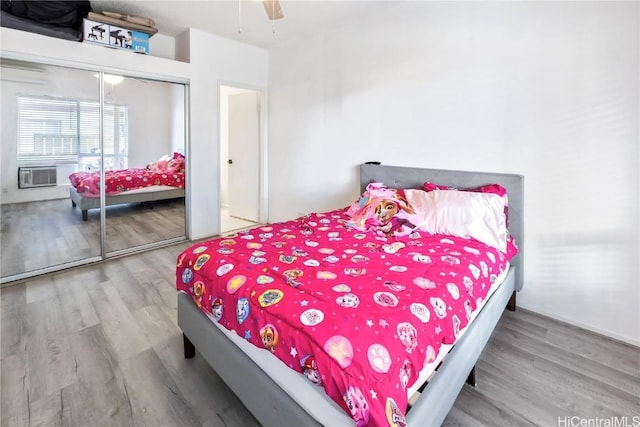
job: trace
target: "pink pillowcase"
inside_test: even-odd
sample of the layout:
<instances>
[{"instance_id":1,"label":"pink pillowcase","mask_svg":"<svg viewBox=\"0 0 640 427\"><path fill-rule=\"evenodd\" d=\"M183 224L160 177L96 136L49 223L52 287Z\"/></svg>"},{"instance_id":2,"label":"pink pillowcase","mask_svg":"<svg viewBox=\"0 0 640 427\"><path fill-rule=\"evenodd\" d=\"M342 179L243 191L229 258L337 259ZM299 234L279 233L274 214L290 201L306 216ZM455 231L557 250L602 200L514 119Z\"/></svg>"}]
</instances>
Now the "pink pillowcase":
<instances>
[{"instance_id":1,"label":"pink pillowcase","mask_svg":"<svg viewBox=\"0 0 640 427\"><path fill-rule=\"evenodd\" d=\"M504 212L506 219L508 228L508 197L506 188L505 188L498 184L492 184L484 185L479 187L459 188L448 186L441 185L426 181L423 185L422 189L427 192L438 190L454 190L471 192L495 194L500 196L504 198L505 204Z\"/></svg>"},{"instance_id":2,"label":"pink pillowcase","mask_svg":"<svg viewBox=\"0 0 640 427\"><path fill-rule=\"evenodd\" d=\"M419 190L406 190L408 203L412 206L420 220L416 222L420 229L432 234L442 234L475 239L499 250L505 254L508 250L508 234L504 212L505 206L505 199L497 194L448 190L443 190L427 192Z\"/></svg>"},{"instance_id":3,"label":"pink pillowcase","mask_svg":"<svg viewBox=\"0 0 640 427\"><path fill-rule=\"evenodd\" d=\"M184 172L184 166L185 158L182 154L175 152L174 151L172 158L168 163L167 167L167 171L171 173L178 172Z\"/></svg>"}]
</instances>

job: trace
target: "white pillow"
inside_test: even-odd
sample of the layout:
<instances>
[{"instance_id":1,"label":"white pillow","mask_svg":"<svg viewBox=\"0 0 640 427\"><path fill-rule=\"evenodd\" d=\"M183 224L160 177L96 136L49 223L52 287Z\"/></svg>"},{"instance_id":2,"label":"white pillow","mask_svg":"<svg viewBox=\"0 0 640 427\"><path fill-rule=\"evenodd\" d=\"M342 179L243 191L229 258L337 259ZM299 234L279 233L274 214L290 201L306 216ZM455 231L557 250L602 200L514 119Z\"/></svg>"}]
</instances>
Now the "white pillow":
<instances>
[{"instance_id":1,"label":"white pillow","mask_svg":"<svg viewBox=\"0 0 640 427\"><path fill-rule=\"evenodd\" d=\"M495 194L487 193L480 193L452 190L436 190L428 192L420 190L406 190L406 198L415 211L416 217L420 218L419 228L427 232L435 234L443 234L475 239L506 253L508 233L506 225L505 208L505 198Z\"/></svg>"}]
</instances>

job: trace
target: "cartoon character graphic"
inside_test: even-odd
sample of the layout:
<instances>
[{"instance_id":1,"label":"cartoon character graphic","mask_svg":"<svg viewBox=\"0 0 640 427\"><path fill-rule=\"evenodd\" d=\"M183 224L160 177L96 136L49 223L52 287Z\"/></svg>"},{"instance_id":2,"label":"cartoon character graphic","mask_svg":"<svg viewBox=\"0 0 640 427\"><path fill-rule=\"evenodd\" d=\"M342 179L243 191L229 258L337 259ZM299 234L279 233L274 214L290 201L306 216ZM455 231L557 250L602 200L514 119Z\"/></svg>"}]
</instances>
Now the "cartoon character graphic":
<instances>
[{"instance_id":1,"label":"cartoon character graphic","mask_svg":"<svg viewBox=\"0 0 640 427\"><path fill-rule=\"evenodd\" d=\"M464 305L465 312L467 320L469 320L472 314L472 310L470 301L469 300L465 300Z\"/></svg>"},{"instance_id":2,"label":"cartoon character graphic","mask_svg":"<svg viewBox=\"0 0 640 427\"><path fill-rule=\"evenodd\" d=\"M182 280L183 284L187 284L190 283L194 276L193 271L189 268L185 268L185 269L182 274Z\"/></svg>"},{"instance_id":3,"label":"cartoon character graphic","mask_svg":"<svg viewBox=\"0 0 640 427\"><path fill-rule=\"evenodd\" d=\"M203 282L199 281L198 280L195 284L194 282L193 290L195 298L195 302L199 308L201 307L203 295L205 291L205 286Z\"/></svg>"},{"instance_id":4,"label":"cartoon character graphic","mask_svg":"<svg viewBox=\"0 0 640 427\"><path fill-rule=\"evenodd\" d=\"M317 385L322 385L322 381L321 376L317 368L316 362L313 356L308 354L304 356L300 360L300 362L303 374L312 382Z\"/></svg>"},{"instance_id":5,"label":"cartoon character graphic","mask_svg":"<svg viewBox=\"0 0 640 427\"><path fill-rule=\"evenodd\" d=\"M249 302L247 298L242 298L238 300L236 308L236 315L238 323L241 324L245 321L249 314L250 309L249 306Z\"/></svg>"},{"instance_id":6,"label":"cartoon character graphic","mask_svg":"<svg viewBox=\"0 0 640 427\"><path fill-rule=\"evenodd\" d=\"M336 300L336 303L341 306L347 308L356 308L359 306L360 302L359 297L356 295L351 293L347 293L338 297Z\"/></svg>"},{"instance_id":7,"label":"cartoon character graphic","mask_svg":"<svg viewBox=\"0 0 640 427\"><path fill-rule=\"evenodd\" d=\"M463 281L463 283L467 292L470 296L473 296L473 283L472 279L467 276L464 276Z\"/></svg>"},{"instance_id":8,"label":"cartoon character graphic","mask_svg":"<svg viewBox=\"0 0 640 427\"><path fill-rule=\"evenodd\" d=\"M291 269L293 270L288 270L284 272L286 283L290 286L294 288L298 287L301 283L296 280L302 276L303 276L303 271L299 269Z\"/></svg>"},{"instance_id":9,"label":"cartoon character graphic","mask_svg":"<svg viewBox=\"0 0 640 427\"><path fill-rule=\"evenodd\" d=\"M276 347L278 343L278 333L274 325L270 324L266 324L265 326L260 329L260 334L264 347L273 352L274 352Z\"/></svg>"},{"instance_id":10,"label":"cartoon character graphic","mask_svg":"<svg viewBox=\"0 0 640 427\"><path fill-rule=\"evenodd\" d=\"M406 287L403 285L395 281L385 281L382 285L393 291L400 292L400 291L404 291Z\"/></svg>"},{"instance_id":11,"label":"cartoon character graphic","mask_svg":"<svg viewBox=\"0 0 640 427\"><path fill-rule=\"evenodd\" d=\"M387 418L388 423L390 427L407 427L407 422L405 416L396 403L390 396L387 400L385 410Z\"/></svg>"},{"instance_id":12,"label":"cartoon character graphic","mask_svg":"<svg viewBox=\"0 0 640 427\"><path fill-rule=\"evenodd\" d=\"M411 353L417 346L417 332L415 328L410 323L406 322L400 322L397 327L397 331L398 337L404 346L407 353Z\"/></svg>"},{"instance_id":13,"label":"cartoon character graphic","mask_svg":"<svg viewBox=\"0 0 640 427\"><path fill-rule=\"evenodd\" d=\"M358 268L348 267L343 270L345 275L354 277L358 277L364 275L368 271L364 268Z\"/></svg>"},{"instance_id":14,"label":"cartoon character graphic","mask_svg":"<svg viewBox=\"0 0 640 427\"><path fill-rule=\"evenodd\" d=\"M458 337L460 333L460 327L461 323L460 320L457 315L453 315L452 320L454 331L455 336Z\"/></svg>"},{"instance_id":15,"label":"cartoon character graphic","mask_svg":"<svg viewBox=\"0 0 640 427\"><path fill-rule=\"evenodd\" d=\"M216 321L220 321L222 317L223 313L223 302L221 298L214 298L212 301L212 312Z\"/></svg>"},{"instance_id":16,"label":"cartoon character graphic","mask_svg":"<svg viewBox=\"0 0 640 427\"><path fill-rule=\"evenodd\" d=\"M447 283L446 286L448 291L455 300L459 299L460 295L459 288L453 283Z\"/></svg>"},{"instance_id":17,"label":"cartoon character graphic","mask_svg":"<svg viewBox=\"0 0 640 427\"><path fill-rule=\"evenodd\" d=\"M343 395L343 399L353 418L356 422L357 427L361 427L365 426L369 423L370 413L369 405L360 389L351 385Z\"/></svg>"},{"instance_id":18,"label":"cartoon character graphic","mask_svg":"<svg viewBox=\"0 0 640 427\"><path fill-rule=\"evenodd\" d=\"M405 359L401 367L399 377L402 388L405 389L408 384L410 378L412 374L412 366L411 362L407 359Z\"/></svg>"},{"instance_id":19,"label":"cartoon character graphic","mask_svg":"<svg viewBox=\"0 0 640 427\"><path fill-rule=\"evenodd\" d=\"M267 307L278 303L283 298L284 294L282 291L275 289L269 289L262 294L259 298L259 302L261 307Z\"/></svg>"},{"instance_id":20,"label":"cartoon character graphic","mask_svg":"<svg viewBox=\"0 0 640 427\"><path fill-rule=\"evenodd\" d=\"M398 194L398 200L384 199L375 207L375 218L378 222L377 226L377 230L388 236L390 236L403 231L403 227L407 227L410 231L416 228L416 226L410 222L408 218L401 217L397 214L401 212L405 212L412 215L414 212L413 208L409 205L405 198Z\"/></svg>"},{"instance_id":21,"label":"cartoon character graphic","mask_svg":"<svg viewBox=\"0 0 640 427\"><path fill-rule=\"evenodd\" d=\"M446 305L444 301L440 298L438 297L430 297L430 302L435 312L436 316L440 318L441 319L445 317L446 317Z\"/></svg>"},{"instance_id":22,"label":"cartoon character graphic","mask_svg":"<svg viewBox=\"0 0 640 427\"><path fill-rule=\"evenodd\" d=\"M488 277L488 266L485 261L480 261L480 266L483 277Z\"/></svg>"}]
</instances>

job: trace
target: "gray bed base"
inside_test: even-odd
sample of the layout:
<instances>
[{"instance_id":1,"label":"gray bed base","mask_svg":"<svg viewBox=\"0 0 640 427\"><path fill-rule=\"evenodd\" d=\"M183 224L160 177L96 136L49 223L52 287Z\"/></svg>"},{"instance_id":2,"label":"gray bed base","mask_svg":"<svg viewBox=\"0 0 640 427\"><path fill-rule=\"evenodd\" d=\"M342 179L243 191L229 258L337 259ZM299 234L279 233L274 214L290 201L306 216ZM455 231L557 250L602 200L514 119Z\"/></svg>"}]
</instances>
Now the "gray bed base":
<instances>
[{"instance_id":1,"label":"gray bed base","mask_svg":"<svg viewBox=\"0 0 640 427\"><path fill-rule=\"evenodd\" d=\"M166 189L137 193L124 193L106 196L106 206L134 203L159 201L161 200L181 198L185 196L185 189L176 188L168 190ZM70 187L70 196L73 208L77 207L81 210L83 222L88 220L88 209L100 208L100 198L94 198L84 197L77 192L75 188Z\"/></svg>"},{"instance_id":2,"label":"gray bed base","mask_svg":"<svg viewBox=\"0 0 640 427\"><path fill-rule=\"evenodd\" d=\"M519 246L520 252L511 262L511 270L503 283L493 294L462 337L451 350L407 414L408 426L437 426L441 425L454 403L461 389L473 371L476 362L490 337L506 306L515 309L515 292L523 288L523 270L522 266L524 234L523 205L524 181L521 175L468 172L397 167L364 164L360 168L360 179L362 189L370 182L380 182L399 188L419 188L424 181L458 187L469 187L497 183L507 188L509 195L509 217L510 231ZM194 357L195 347L263 426L307 426L320 425L331 426L354 425L353 421L336 405L328 405L321 420L314 418L280 387L276 381L224 335L196 306L188 294L178 293L178 325L183 330L185 357ZM309 389L316 387L308 382Z\"/></svg>"}]
</instances>

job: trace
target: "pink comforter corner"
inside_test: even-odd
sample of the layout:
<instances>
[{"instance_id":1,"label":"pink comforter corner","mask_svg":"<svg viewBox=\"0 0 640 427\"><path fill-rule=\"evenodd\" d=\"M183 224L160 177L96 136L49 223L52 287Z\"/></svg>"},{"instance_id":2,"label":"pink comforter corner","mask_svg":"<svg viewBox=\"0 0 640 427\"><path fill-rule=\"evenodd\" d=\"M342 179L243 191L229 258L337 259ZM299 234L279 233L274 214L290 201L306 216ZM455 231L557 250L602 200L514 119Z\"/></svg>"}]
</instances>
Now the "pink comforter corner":
<instances>
[{"instance_id":1,"label":"pink comforter corner","mask_svg":"<svg viewBox=\"0 0 640 427\"><path fill-rule=\"evenodd\" d=\"M508 258L516 252L515 247L507 255L476 240L450 236L419 233L398 237L385 237L373 232L362 232L345 225L349 218L342 209L257 228L234 235L195 244L181 253L177 262L177 290L189 293L202 311L214 320L259 347L271 352L289 367L301 373L320 387L350 415L358 426L396 426L406 424L407 388L416 380L421 367L434 359L442 343L453 343L479 301L484 299L493 281L506 267Z\"/></svg>"}]
</instances>

